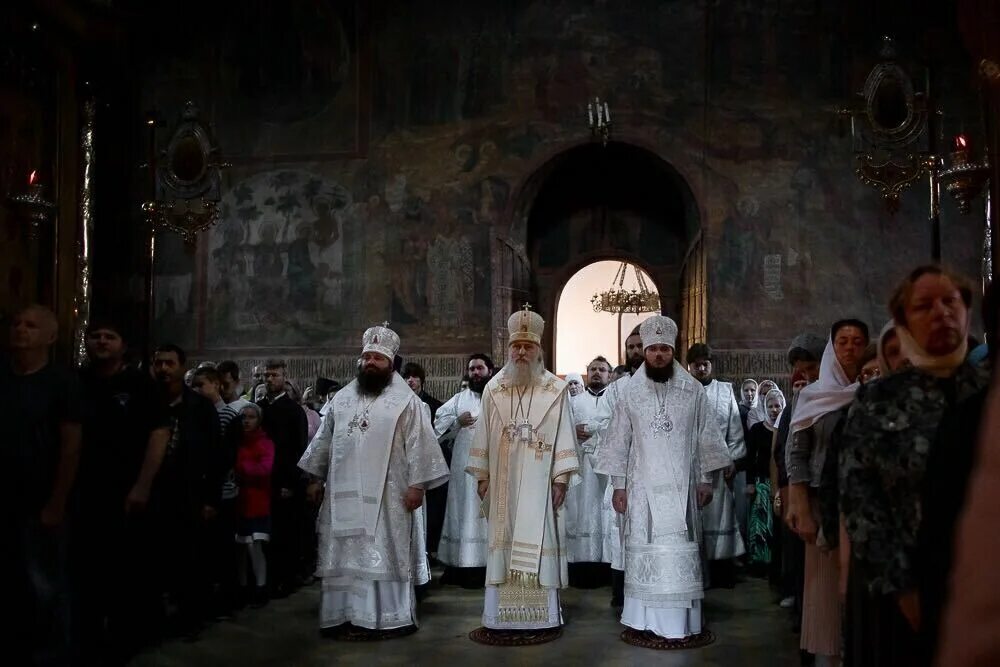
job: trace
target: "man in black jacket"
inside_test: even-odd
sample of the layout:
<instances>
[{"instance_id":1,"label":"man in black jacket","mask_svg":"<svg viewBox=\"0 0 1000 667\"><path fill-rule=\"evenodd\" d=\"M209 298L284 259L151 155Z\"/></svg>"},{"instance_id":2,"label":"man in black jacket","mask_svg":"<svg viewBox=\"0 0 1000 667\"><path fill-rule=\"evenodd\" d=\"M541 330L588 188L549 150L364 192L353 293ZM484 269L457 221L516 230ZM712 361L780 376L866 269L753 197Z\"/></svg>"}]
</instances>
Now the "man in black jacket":
<instances>
[{"instance_id":1,"label":"man in black jacket","mask_svg":"<svg viewBox=\"0 0 1000 667\"><path fill-rule=\"evenodd\" d=\"M297 465L307 445L308 427L305 411L287 395L285 390L287 378L286 365L283 360L271 359L265 363L264 378L267 394L260 404L263 414L262 427L275 445L275 455L272 476L272 530L269 548L268 567L273 597L285 597L295 589L297 568L304 555L300 551L300 525L305 513L303 476Z\"/></svg>"},{"instance_id":2,"label":"man in black jacket","mask_svg":"<svg viewBox=\"0 0 1000 667\"><path fill-rule=\"evenodd\" d=\"M408 362L402 368L401 375L408 385L430 409L432 424L437 411L443 403L426 392L425 388L426 374L424 368L420 365L414 362Z\"/></svg>"},{"instance_id":3,"label":"man in black jacket","mask_svg":"<svg viewBox=\"0 0 1000 667\"><path fill-rule=\"evenodd\" d=\"M81 642L83 664L125 663L140 648L144 640L153 638L161 592L151 586L147 561L157 551L151 540L150 526L146 516L125 516L125 500L137 478L148 446L165 448L171 436L172 421L156 384L148 373L125 365L128 339L120 323L94 318L85 334L89 364L79 375L88 407L83 423L83 448L77 484L77 515L73 527L74 540L70 558L75 571L75 604L74 625Z\"/></svg>"},{"instance_id":4,"label":"man in black jacket","mask_svg":"<svg viewBox=\"0 0 1000 667\"><path fill-rule=\"evenodd\" d=\"M209 570L205 560L206 546L220 504L224 467L216 409L209 400L196 393L185 384L186 353L176 345L163 344L154 352L153 369L163 405L169 414L172 435L166 443L150 441L139 477L127 500L127 510L133 514L141 512L148 502L162 561L157 571L166 578L166 590L176 598L180 633L196 636L204 619L209 588Z\"/></svg>"},{"instance_id":5,"label":"man in black jacket","mask_svg":"<svg viewBox=\"0 0 1000 667\"><path fill-rule=\"evenodd\" d=\"M427 516L426 541L428 553L435 556L438 550L444 519L446 507L448 483L439 486L426 492L426 512ZM443 403L425 391L426 372L420 364L413 362L409 362L402 366L401 375L408 385L429 408L432 425L437 411ZM450 448L442 448L446 461L450 464L451 453Z\"/></svg>"}]
</instances>

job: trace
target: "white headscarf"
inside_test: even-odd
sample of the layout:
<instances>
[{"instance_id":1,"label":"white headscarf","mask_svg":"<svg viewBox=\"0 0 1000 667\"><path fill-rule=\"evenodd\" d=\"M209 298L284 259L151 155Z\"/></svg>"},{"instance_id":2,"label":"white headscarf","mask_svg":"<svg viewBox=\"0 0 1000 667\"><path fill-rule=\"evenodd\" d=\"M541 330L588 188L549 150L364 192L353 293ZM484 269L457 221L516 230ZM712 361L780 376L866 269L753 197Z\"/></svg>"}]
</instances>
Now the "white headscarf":
<instances>
[{"instance_id":1,"label":"white headscarf","mask_svg":"<svg viewBox=\"0 0 1000 667\"><path fill-rule=\"evenodd\" d=\"M952 352L946 355L936 356L927 353L915 340L907 327L897 324L895 330L900 340L902 352L908 361L915 367L931 375L939 377L949 377L966 359L968 352L968 338L964 337L959 346Z\"/></svg>"},{"instance_id":2,"label":"white headscarf","mask_svg":"<svg viewBox=\"0 0 1000 667\"><path fill-rule=\"evenodd\" d=\"M764 406L765 418L762 423L764 424L767 429L773 432L777 430L777 427L780 422L781 415L787 404L786 400L783 393L780 389L776 388L769 391L764 399ZM782 410L774 420L771 420L766 406L768 401L771 397L775 397L779 398L782 406Z\"/></svg>"},{"instance_id":3,"label":"white headscarf","mask_svg":"<svg viewBox=\"0 0 1000 667\"><path fill-rule=\"evenodd\" d=\"M790 432L794 433L808 428L825 415L845 407L854 399L859 383L850 379L837 359L833 347L832 340L828 340L822 359L818 381L801 389L790 426Z\"/></svg>"},{"instance_id":4,"label":"white headscarf","mask_svg":"<svg viewBox=\"0 0 1000 667\"><path fill-rule=\"evenodd\" d=\"M756 424L767 420L766 408L765 401L766 397L761 395L758 390L754 403L751 407L747 419L747 429L751 428ZM758 388L766 383L770 383L777 389L777 383L772 380L763 380L759 383Z\"/></svg>"},{"instance_id":5,"label":"white headscarf","mask_svg":"<svg viewBox=\"0 0 1000 667\"><path fill-rule=\"evenodd\" d=\"M582 391L586 389L586 386L580 373L572 372L566 374L565 379L568 384L574 381L578 382Z\"/></svg>"},{"instance_id":6,"label":"white headscarf","mask_svg":"<svg viewBox=\"0 0 1000 667\"><path fill-rule=\"evenodd\" d=\"M883 327L879 335L877 342L877 358L881 378L887 376L893 371L889 366L888 361L885 355L885 344L890 335L896 335L896 322L891 318Z\"/></svg>"},{"instance_id":7,"label":"white headscarf","mask_svg":"<svg viewBox=\"0 0 1000 667\"><path fill-rule=\"evenodd\" d=\"M751 378L747 378L740 384L739 397L738 403L752 408L756 402L758 385L757 381ZM744 395L744 387L749 383L753 383L755 393L754 396L754 402L747 402Z\"/></svg>"}]
</instances>

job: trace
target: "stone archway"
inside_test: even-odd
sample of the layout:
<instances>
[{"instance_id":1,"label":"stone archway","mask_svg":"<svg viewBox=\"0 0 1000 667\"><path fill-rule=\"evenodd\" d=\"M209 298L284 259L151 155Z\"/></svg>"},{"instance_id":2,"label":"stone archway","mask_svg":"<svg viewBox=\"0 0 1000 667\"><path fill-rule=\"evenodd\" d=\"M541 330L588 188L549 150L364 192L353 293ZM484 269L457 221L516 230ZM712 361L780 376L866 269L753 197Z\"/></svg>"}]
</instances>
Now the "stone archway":
<instances>
[{"instance_id":1,"label":"stone archway","mask_svg":"<svg viewBox=\"0 0 1000 667\"><path fill-rule=\"evenodd\" d=\"M663 312L677 319L682 332L686 332L683 313L691 311L688 301L691 293L705 299L704 272L687 270L688 264L699 255L700 212L688 182L668 162L647 148L620 142L611 142L606 146L590 143L574 146L552 157L526 180L514 205L511 227L506 238L496 240L494 275L503 277L496 282L494 309L495 352L502 352L502 335L508 314L529 300L548 322L554 324L559 295L569 278L583 266L602 259L629 260L648 272L660 293ZM554 327L548 326L543 342L547 360L553 358ZM702 280L700 285L692 286L690 280ZM687 342L681 339L679 349Z\"/></svg>"},{"instance_id":2,"label":"stone archway","mask_svg":"<svg viewBox=\"0 0 1000 667\"><path fill-rule=\"evenodd\" d=\"M642 266L632 261L618 257L589 263L575 271L563 285L557 298L556 316L551 322L554 353L549 363L555 373L562 375L568 372L584 372L587 365L597 354L607 358L612 367L624 363L623 343L632 329L650 314L595 312L591 300L594 294L608 289L617 277L623 261L627 266L626 275L621 279L623 288L629 290L639 288L638 274L648 290L659 295L659 290L654 280Z\"/></svg>"}]
</instances>

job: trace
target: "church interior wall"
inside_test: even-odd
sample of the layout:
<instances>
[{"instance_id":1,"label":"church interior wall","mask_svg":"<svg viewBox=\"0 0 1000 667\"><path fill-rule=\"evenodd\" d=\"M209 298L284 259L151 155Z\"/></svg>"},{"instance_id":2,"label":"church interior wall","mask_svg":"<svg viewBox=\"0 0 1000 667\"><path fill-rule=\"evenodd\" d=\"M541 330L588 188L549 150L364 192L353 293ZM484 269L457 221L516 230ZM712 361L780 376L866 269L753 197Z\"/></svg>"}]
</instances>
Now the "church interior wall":
<instances>
[{"instance_id":1,"label":"church interior wall","mask_svg":"<svg viewBox=\"0 0 1000 667\"><path fill-rule=\"evenodd\" d=\"M187 31L177 44L166 38L143 51L144 81L135 106L169 116L191 98L215 126L224 157L234 164L225 174L222 219L192 250L174 238L163 238L158 247L154 331L208 357L250 359L272 353L307 359L352 359L365 326L388 319L403 335L403 355L460 356L491 347L491 303L497 296L490 265L490 243L516 230L517 192L546 155L589 141L585 104L596 95L608 100L613 118L612 138L632 136L684 174L696 202L707 256L708 339L741 373L781 350L800 328L822 331L837 316L856 315L880 328L889 291L903 271L930 257L925 183L904 194L898 214L888 215L877 193L855 179L846 124L835 112L850 100L875 62L881 33L894 26L904 66L917 74L933 59L936 85L945 104L944 134L977 128L970 70L956 36L939 27L926 55L928 24L902 12L865 10L862 3L761 3L744 0L705 3L481 2L351 3L309 0L288 11L263 2L236 12L206 8L199 25L164 8L164 27L184 21ZM979 275L982 230L947 204L943 207L944 261L972 277ZM686 247L677 248L676 275Z\"/></svg>"}]
</instances>

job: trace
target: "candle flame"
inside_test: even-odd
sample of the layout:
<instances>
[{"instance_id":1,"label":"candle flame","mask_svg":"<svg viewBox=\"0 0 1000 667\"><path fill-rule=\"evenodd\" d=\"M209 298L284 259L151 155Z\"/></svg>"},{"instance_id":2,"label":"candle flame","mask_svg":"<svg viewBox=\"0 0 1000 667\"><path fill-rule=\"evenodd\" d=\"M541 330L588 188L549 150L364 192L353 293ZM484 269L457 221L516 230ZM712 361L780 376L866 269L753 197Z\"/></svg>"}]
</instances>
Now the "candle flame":
<instances>
[{"instance_id":1,"label":"candle flame","mask_svg":"<svg viewBox=\"0 0 1000 667\"><path fill-rule=\"evenodd\" d=\"M36 183L37 179L37 172L38 171L34 170L29 174L28 185L32 186Z\"/></svg>"},{"instance_id":2,"label":"candle flame","mask_svg":"<svg viewBox=\"0 0 1000 667\"><path fill-rule=\"evenodd\" d=\"M955 137L954 142L956 150L964 150L968 148L968 140L965 135L960 134Z\"/></svg>"}]
</instances>

